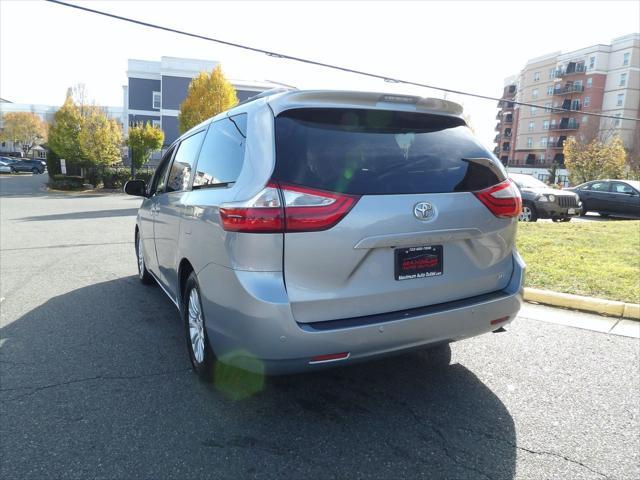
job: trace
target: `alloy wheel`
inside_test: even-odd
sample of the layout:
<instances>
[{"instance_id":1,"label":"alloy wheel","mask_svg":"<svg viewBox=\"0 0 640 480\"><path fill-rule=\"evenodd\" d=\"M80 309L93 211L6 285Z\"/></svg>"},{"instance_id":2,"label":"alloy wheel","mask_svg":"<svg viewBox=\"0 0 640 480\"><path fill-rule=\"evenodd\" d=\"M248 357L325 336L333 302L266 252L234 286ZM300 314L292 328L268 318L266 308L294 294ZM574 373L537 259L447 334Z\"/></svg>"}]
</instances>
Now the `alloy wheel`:
<instances>
[{"instance_id":1,"label":"alloy wheel","mask_svg":"<svg viewBox=\"0 0 640 480\"><path fill-rule=\"evenodd\" d=\"M139 274L139 276L142 280L143 277L145 268L143 252L142 247L142 243L140 235L138 237L138 246L137 250Z\"/></svg>"},{"instance_id":2,"label":"alloy wheel","mask_svg":"<svg viewBox=\"0 0 640 480\"><path fill-rule=\"evenodd\" d=\"M519 216L519 220L525 222L530 222L532 217L532 212L531 208L527 206L523 206L522 210Z\"/></svg>"},{"instance_id":3,"label":"alloy wheel","mask_svg":"<svg viewBox=\"0 0 640 480\"><path fill-rule=\"evenodd\" d=\"M199 295L196 288L192 288L189 294L188 307L188 316L190 345L194 359L199 363L204 362L205 346L205 342L204 323L200 303Z\"/></svg>"}]
</instances>

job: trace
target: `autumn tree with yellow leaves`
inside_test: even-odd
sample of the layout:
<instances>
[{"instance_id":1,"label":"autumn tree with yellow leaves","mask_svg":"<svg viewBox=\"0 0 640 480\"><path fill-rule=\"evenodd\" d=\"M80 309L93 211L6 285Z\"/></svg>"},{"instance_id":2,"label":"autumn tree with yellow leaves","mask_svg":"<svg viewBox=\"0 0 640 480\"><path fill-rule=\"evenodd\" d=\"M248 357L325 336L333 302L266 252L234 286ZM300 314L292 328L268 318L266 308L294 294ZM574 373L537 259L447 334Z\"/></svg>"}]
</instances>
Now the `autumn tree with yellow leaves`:
<instances>
[{"instance_id":1,"label":"autumn tree with yellow leaves","mask_svg":"<svg viewBox=\"0 0 640 480\"><path fill-rule=\"evenodd\" d=\"M623 178L625 170L626 158L626 152L621 138L617 134L608 142L604 142L594 139L587 143L580 143L572 136L565 141L563 151L565 165L569 173L570 179L573 184L579 184L593 180L607 178Z\"/></svg>"},{"instance_id":2,"label":"autumn tree with yellow leaves","mask_svg":"<svg viewBox=\"0 0 640 480\"><path fill-rule=\"evenodd\" d=\"M236 105L238 101L235 89L231 83L225 77L219 64L210 73L202 72L190 82L188 89L187 96L180 106L180 112L178 116L178 124L180 132L183 133L202 122Z\"/></svg>"}]
</instances>

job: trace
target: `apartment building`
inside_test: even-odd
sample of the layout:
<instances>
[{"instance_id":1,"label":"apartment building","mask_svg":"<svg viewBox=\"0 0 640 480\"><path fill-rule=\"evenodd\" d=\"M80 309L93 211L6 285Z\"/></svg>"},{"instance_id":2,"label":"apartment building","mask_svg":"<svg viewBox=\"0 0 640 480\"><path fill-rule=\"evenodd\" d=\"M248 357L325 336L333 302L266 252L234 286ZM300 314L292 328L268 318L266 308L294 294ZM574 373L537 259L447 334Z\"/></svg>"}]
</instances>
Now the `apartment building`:
<instances>
[{"instance_id":1,"label":"apartment building","mask_svg":"<svg viewBox=\"0 0 640 480\"><path fill-rule=\"evenodd\" d=\"M125 125L125 136L129 125L140 123L151 122L161 127L165 135L165 147L171 144L179 135L177 119L180 105L186 96L189 82L201 72L209 72L214 69L219 62L193 59L163 56L159 61L129 59L127 72L128 82L123 88L123 98L124 112L128 121ZM239 100L242 101L265 90L276 87L277 85L265 82L230 80L235 88Z\"/></svg>"},{"instance_id":2,"label":"apartment building","mask_svg":"<svg viewBox=\"0 0 640 480\"><path fill-rule=\"evenodd\" d=\"M612 40L611 45L595 45L567 53L555 52L529 60L518 76L506 79L510 92L515 89L515 101L533 104L538 106L510 105L504 91L499 106L495 154L509 167L517 167L518 171L540 171L536 176L547 176L546 169L554 163L562 166L564 162L563 149L564 141L571 136L587 141L594 138L608 139L615 134L620 135L626 147L631 150L638 140L639 122L611 119L601 119L583 114L587 112L602 113L624 117L638 117L640 113L640 34L632 34ZM507 148L504 133L507 126L503 120L510 114L514 122ZM560 170L561 177L565 177L566 172Z\"/></svg>"}]
</instances>

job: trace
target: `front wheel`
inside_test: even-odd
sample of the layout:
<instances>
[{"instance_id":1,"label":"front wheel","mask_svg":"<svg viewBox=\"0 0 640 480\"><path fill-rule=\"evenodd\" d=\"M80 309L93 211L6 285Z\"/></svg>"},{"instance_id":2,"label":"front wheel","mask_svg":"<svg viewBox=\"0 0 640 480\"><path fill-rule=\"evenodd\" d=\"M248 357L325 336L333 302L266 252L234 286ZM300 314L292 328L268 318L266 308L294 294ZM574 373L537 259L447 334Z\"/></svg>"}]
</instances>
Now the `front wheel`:
<instances>
[{"instance_id":1,"label":"front wheel","mask_svg":"<svg viewBox=\"0 0 640 480\"><path fill-rule=\"evenodd\" d=\"M569 222L571 221L571 217L565 217L559 220L562 222Z\"/></svg>"},{"instance_id":2,"label":"front wheel","mask_svg":"<svg viewBox=\"0 0 640 480\"><path fill-rule=\"evenodd\" d=\"M535 209L532 205L528 204L524 204L521 212L519 216L519 221L526 222L537 222L537 215Z\"/></svg>"},{"instance_id":3,"label":"front wheel","mask_svg":"<svg viewBox=\"0 0 640 480\"><path fill-rule=\"evenodd\" d=\"M209 382L213 380L213 367L215 363L215 356L210 346L207 331L205 327L205 316L203 311L199 286L195 273L191 272L186 283L182 300L182 306L181 310L183 318L187 346L191 363L193 370L197 373L201 380Z\"/></svg>"},{"instance_id":4,"label":"front wheel","mask_svg":"<svg viewBox=\"0 0 640 480\"><path fill-rule=\"evenodd\" d=\"M141 237L139 233L136 233L136 252L138 269L139 279L142 284L148 285L153 282L153 278L146 268L144 257L143 247Z\"/></svg>"},{"instance_id":5,"label":"front wheel","mask_svg":"<svg viewBox=\"0 0 640 480\"><path fill-rule=\"evenodd\" d=\"M39 174L39 170L36 168L34 168L31 170L34 175Z\"/></svg>"},{"instance_id":6,"label":"front wheel","mask_svg":"<svg viewBox=\"0 0 640 480\"><path fill-rule=\"evenodd\" d=\"M10 167L10 172L11 174L15 174L17 173L15 169L16 168Z\"/></svg>"}]
</instances>

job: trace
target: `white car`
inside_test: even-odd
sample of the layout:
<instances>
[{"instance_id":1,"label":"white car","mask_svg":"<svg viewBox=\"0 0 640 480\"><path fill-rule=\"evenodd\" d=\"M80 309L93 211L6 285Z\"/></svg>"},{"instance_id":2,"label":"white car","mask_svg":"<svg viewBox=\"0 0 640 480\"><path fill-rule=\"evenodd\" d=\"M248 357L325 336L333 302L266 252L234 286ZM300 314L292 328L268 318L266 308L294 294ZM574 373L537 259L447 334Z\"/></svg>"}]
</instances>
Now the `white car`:
<instances>
[{"instance_id":1,"label":"white car","mask_svg":"<svg viewBox=\"0 0 640 480\"><path fill-rule=\"evenodd\" d=\"M0 173L12 173L12 170L10 166L6 163L2 161L0 161Z\"/></svg>"}]
</instances>

